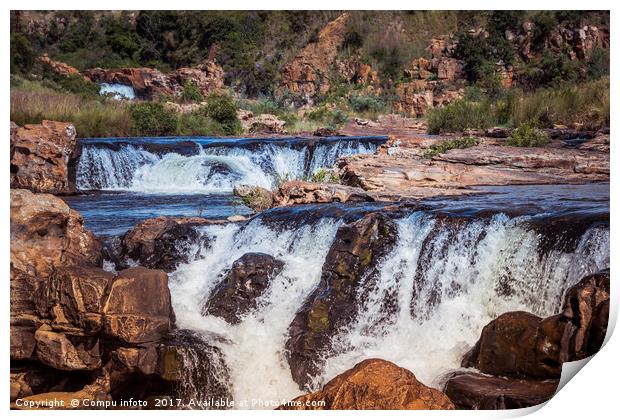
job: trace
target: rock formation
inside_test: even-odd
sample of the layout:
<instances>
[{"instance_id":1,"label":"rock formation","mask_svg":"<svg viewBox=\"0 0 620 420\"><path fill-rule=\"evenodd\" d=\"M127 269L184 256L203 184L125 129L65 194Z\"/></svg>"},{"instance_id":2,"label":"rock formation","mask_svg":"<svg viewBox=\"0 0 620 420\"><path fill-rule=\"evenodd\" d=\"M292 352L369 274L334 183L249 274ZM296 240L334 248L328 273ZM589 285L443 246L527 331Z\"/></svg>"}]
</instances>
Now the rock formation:
<instances>
[{"instance_id":1,"label":"rock formation","mask_svg":"<svg viewBox=\"0 0 620 420\"><path fill-rule=\"evenodd\" d=\"M241 199L245 205L256 211L262 211L271 208L273 204L273 200L271 192L264 188L258 186L244 185L238 185L234 187L233 194Z\"/></svg>"},{"instance_id":2,"label":"rock formation","mask_svg":"<svg viewBox=\"0 0 620 420\"><path fill-rule=\"evenodd\" d=\"M216 286L204 306L203 315L211 315L223 318L230 324L237 324L244 315L257 307L257 301L268 288L271 280L281 272L284 266L283 262L267 254L261 253L247 253L234 262L231 268L224 276L220 284Z\"/></svg>"},{"instance_id":3,"label":"rock formation","mask_svg":"<svg viewBox=\"0 0 620 420\"><path fill-rule=\"evenodd\" d=\"M288 403L279 407L279 409L316 410L442 410L453 409L454 405L442 392L424 385L418 381L413 373L390 362L379 359L368 359L359 363L349 370L337 376L329 382L319 391L300 396ZM325 402L320 404L316 402Z\"/></svg>"},{"instance_id":4,"label":"rock formation","mask_svg":"<svg viewBox=\"0 0 620 420\"><path fill-rule=\"evenodd\" d=\"M74 124L44 120L41 124L28 124L23 127L12 125L10 142L11 170L11 188L25 188L37 192L43 192L57 194L67 194L75 191L75 186L72 180L71 172L80 154L80 150L76 138L76 132Z\"/></svg>"},{"instance_id":5,"label":"rock formation","mask_svg":"<svg viewBox=\"0 0 620 420\"><path fill-rule=\"evenodd\" d=\"M285 127L286 122L271 114L260 114L255 116L252 112L244 110L239 110L237 113L242 125L244 133L249 134L286 134L287 132Z\"/></svg>"},{"instance_id":6,"label":"rock formation","mask_svg":"<svg viewBox=\"0 0 620 420\"><path fill-rule=\"evenodd\" d=\"M306 387L310 381L320 370L320 360L331 351L330 340L340 329L354 319L362 297L359 293L359 287L370 288L373 283L378 261L390 252L397 234L395 223L382 213L371 213L357 221L339 228L324 263L320 284L308 298L296 315L289 328L289 338L286 344L287 355L293 378L300 386Z\"/></svg>"}]
</instances>

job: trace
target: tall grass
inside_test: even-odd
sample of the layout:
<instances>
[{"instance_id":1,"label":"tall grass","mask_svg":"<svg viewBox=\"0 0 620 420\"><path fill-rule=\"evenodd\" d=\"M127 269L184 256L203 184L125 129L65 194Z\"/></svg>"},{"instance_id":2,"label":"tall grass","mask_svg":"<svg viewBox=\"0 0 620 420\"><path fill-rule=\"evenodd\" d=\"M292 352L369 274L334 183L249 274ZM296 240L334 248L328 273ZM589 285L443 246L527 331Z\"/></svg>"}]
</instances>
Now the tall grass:
<instances>
[{"instance_id":1,"label":"tall grass","mask_svg":"<svg viewBox=\"0 0 620 420\"><path fill-rule=\"evenodd\" d=\"M10 114L11 120L19 125L39 123L43 120L65 121L74 123L80 137L128 136L133 134L133 124L127 108L122 102L89 100L75 94L59 92L49 89L42 88L37 90L15 90L11 92L10 97L11 110Z\"/></svg>"}]
</instances>

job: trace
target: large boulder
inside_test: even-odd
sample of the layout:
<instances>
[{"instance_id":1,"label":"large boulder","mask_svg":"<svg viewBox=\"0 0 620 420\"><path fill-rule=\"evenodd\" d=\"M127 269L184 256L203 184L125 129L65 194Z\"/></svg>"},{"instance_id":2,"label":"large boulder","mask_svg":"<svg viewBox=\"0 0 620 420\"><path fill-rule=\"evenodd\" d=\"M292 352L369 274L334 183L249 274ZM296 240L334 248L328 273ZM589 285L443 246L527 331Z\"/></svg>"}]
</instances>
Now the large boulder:
<instances>
[{"instance_id":1,"label":"large boulder","mask_svg":"<svg viewBox=\"0 0 620 420\"><path fill-rule=\"evenodd\" d=\"M319 410L368 410L372 409L387 410L441 410L454 409L454 405L442 392L426 386L418 381L413 373L390 362L379 359L369 359L359 363L351 369L339 375L330 381L319 391L297 397L292 401L279 407L280 409Z\"/></svg>"},{"instance_id":2,"label":"large boulder","mask_svg":"<svg viewBox=\"0 0 620 420\"><path fill-rule=\"evenodd\" d=\"M67 194L76 190L70 171L79 156L80 152L76 138L76 130L73 124L69 123L44 120L41 124L28 124L23 127L19 127L11 136L10 156L11 188L24 188L36 192L41 192L57 194Z\"/></svg>"},{"instance_id":3,"label":"large boulder","mask_svg":"<svg viewBox=\"0 0 620 420\"><path fill-rule=\"evenodd\" d=\"M364 202L383 201L384 197L365 191L361 188L331 183L321 183L302 181L287 181L280 185L277 190L273 193L273 206L285 206L295 204L303 204L324 203L339 202L343 203L352 202Z\"/></svg>"},{"instance_id":4,"label":"large boulder","mask_svg":"<svg viewBox=\"0 0 620 420\"><path fill-rule=\"evenodd\" d=\"M252 112L244 110L239 110L237 114L242 125L244 133L249 134L286 134L287 132L285 128L286 121L280 119L276 116L271 114L264 114L254 115Z\"/></svg>"},{"instance_id":5,"label":"large boulder","mask_svg":"<svg viewBox=\"0 0 620 420\"><path fill-rule=\"evenodd\" d=\"M71 335L54 331L47 325L43 325L35 332L36 348L37 358L43 363L58 370L93 370L99 368L101 364L99 340L91 337L85 337L81 335Z\"/></svg>"},{"instance_id":6,"label":"large boulder","mask_svg":"<svg viewBox=\"0 0 620 420\"><path fill-rule=\"evenodd\" d=\"M289 338L286 344L287 356L293 379L304 388L320 370L320 362L331 350L329 345L332 337L343 327L349 324L356 316L359 304L364 298L364 293L360 293L361 288L370 290L377 274L379 262L392 248L397 236L397 228L393 221L381 213L371 213L357 221L339 228L324 263L320 284L308 298L296 315L289 328Z\"/></svg>"},{"instance_id":7,"label":"large boulder","mask_svg":"<svg viewBox=\"0 0 620 420\"><path fill-rule=\"evenodd\" d=\"M542 319L526 312L511 312L501 315L483 328L479 341L465 356L462 363L464 367L474 367L487 374L508 376L542 378L560 378L563 363L582 359L595 354L602 345L607 329L609 305L609 271L606 270L584 278L566 292L562 310L559 314Z\"/></svg>"},{"instance_id":8,"label":"large boulder","mask_svg":"<svg viewBox=\"0 0 620 420\"><path fill-rule=\"evenodd\" d=\"M101 246L99 242L91 232L84 228L83 219L79 213L73 210L62 200L50 194L34 194L26 189L11 190L11 212L10 216L11 238L11 263L14 268L32 276L47 277L55 267L83 264L101 266Z\"/></svg>"},{"instance_id":9,"label":"large boulder","mask_svg":"<svg viewBox=\"0 0 620 420\"><path fill-rule=\"evenodd\" d=\"M121 265L126 265L126 259L129 258L143 266L154 269L159 269L169 272L174 270L179 263L186 263L195 257L198 250L196 246L204 238L196 229L196 227L213 223L207 219L199 217L167 217L163 216L146 220L139 223L121 237L120 252Z\"/></svg>"},{"instance_id":10,"label":"large boulder","mask_svg":"<svg viewBox=\"0 0 620 420\"><path fill-rule=\"evenodd\" d=\"M457 408L464 409L472 409L493 410L522 408L534 406L548 401L556 392L558 384L558 380L545 380L523 379L490 376L477 373L462 373L455 375L446 382L444 392Z\"/></svg>"},{"instance_id":11,"label":"large boulder","mask_svg":"<svg viewBox=\"0 0 620 420\"><path fill-rule=\"evenodd\" d=\"M104 331L107 335L131 344L151 342L159 340L173 327L174 321L167 275L162 271L149 269L141 267L134 267L119 272L112 282L107 300L103 308L103 316Z\"/></svg>"},{"instance_id":12,"label":"large boulder","mask_svg":"<svg viewBox=\"0 0 620 420\"><path fill-rule=\"evenodd\" d=\"M225 276L221 283L216 287L203 308L203 315L214 315L224 319L231 324L237 324L245 314L256 308L257 301L270 285L270 281L282 271L284 263L268 254L260 253L247 253L233 263L232 267Z\"/></svg>"}]
</instances>

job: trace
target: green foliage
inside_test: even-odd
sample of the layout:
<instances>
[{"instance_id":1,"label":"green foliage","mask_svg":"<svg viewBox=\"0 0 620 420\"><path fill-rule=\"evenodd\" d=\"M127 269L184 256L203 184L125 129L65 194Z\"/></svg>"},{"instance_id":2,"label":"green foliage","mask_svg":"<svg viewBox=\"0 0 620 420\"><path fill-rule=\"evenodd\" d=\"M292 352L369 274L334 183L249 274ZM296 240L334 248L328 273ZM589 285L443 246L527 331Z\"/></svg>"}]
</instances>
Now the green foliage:
<instances>
[{"instance_id":1,"label":"green foliage","mask_svg":"<svg viewBox=\"0 0 620 420\"><path fill-rule=\"evenodd\" d=\"M237 115L237 106L228 94L212 93L207 98L207 104L204 111L207 117L211 118L215 122L221 125L226 135L233 135L241 133L242 127Z\"/></svg>"},{"instance_id":2,"label":"green foliage","mask_svg":"<svg viewBox=\"0 0 620 420\"><path fill-rule=\"evenodd\" d=\"M605 76L609 76L610 72L610 53L609 49L604 49L599 47L595 47L591 52L588 58L587 63L587 76L588 80L597 80Z\"/></svg>"},{"instance_id":3,"label":"green foliage","mask_svg":"<svg viewBox=\"0 0 620 420\"><path fill-rule=\"evenodd\" d=\"M186 103L191 102L200 102L204 100L204 97L193 80L189 80L185 82L182 90L180 98L181 101Z\"/></svg>"},{"instance_id":4,"label":"green foliage","mask_svg":"<svg viewBox=\"0 0 620 420\"><path fill-rule=\"evenodd\" d=\"M531 90L540 87L558 86L564 83L577 81L579 74L579 63L571 60L568 57L545 50L541 55L525 65L520 70L521 85L526 89Z\"/></svg>"},{"instance_id":5,"label":"green foliage","mask_svg":"<svg viewBox=\"0 0 620 420\"><path fill-rule=\"evenodd\" d=\"M437 144L432 145L425 150L423 157L429 159L436 155L444 153L452 149L463 149L476 146L481 142L478 138L467 136L443 141Z\"/></svg>"},{"instance_id":6,"label":"green foliage","mask_svg":"<svg viewBox=\"0 0 620 420\"><path fill-rule=\"evenodd\" d=\"M311 182L320 183L340 183L340 178L337 172L332 169L326 168L320 168L315 171L311 178Z\"/></svg>"},{"instance_id":7,"label":"green foliage","mask_svg":"<svg viewBox=\"0 0 620 420\"><path fill-rule=\"evenodd\" d=\"M165 108L163 104L152 102L133 103L130 108L130 114L135 128L138 132L153 136L172 135L177 132L177 117L174 112Z\"/></svg>"},{"instance_id":8,"label":"green foliage","mask_svg":"<svg viewBox=\"0 0 620 420\"><path fill-rule=\"evenodd\" d=\"M20 33L11 33L10 42L10 65L11 73L25 72L32 67L36 53L27 37Z\"/></svg>"},{"instance_id":9,"label":"green foliage","mask_svg":"<svg viewBox=\"0 0 620 420\"><path fill-rule=\"evenodd\" d=\"M427 129L430 134L438 134L441 132L456 132L463 131L467 129L482 129L494 126L496 119L494 113L494 109L488 101L472 102L461 99L441 108L436 108L430 109L427 113Z\"/></svg>"},{"instance_id":10,"label":"green foliage","mask_svg":"<svg viewBox=\"0 0 620 420\"><path fill-rule=\"evenodd\" d=\"M372 95L361 95L353 94L349 99L349 103L352 110L359 113L377 113L385 111L387 107L387 104L384 98L378 96Z\"/></svg>"},{"instance_id":11,"label":"green foliage","mask_svg":"<svg viewBox=\"0 0 620 420\"><path fill-rule=\"evenodd\" d=\"M549 143L550 140L548 134L532 125L531 123L522 123L520 126L513 130L509 138L506 143L509 145L519 147L542 147Z\"/></svg>"},{"instance_id":12,"label":"green foliage","mask_svg":"<svg viewBox=\"0 0 620 420\"><path fill-rule=\"evenodd\" d=\"M326 106L320 106L307 114L307 118L311 121L324 123L331 128L336 128L340 126L346 122L348 118L345 112L339 109Z\"/></svg>"}]
</instances>

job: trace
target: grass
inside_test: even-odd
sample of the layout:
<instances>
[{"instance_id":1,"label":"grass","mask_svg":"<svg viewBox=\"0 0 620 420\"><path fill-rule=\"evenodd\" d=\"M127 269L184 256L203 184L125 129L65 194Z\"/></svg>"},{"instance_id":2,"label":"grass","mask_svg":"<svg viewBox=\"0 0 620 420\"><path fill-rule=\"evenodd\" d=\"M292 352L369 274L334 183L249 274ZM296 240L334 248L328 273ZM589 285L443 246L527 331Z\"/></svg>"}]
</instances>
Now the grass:
<instances>
[{"instance_id":1,"label":"grass","mask_svg":"<svg viewBox=\"0 0 620 420\"><path fill-rule=\"evenodd\" d=\"M530 123L522 123L520 126L513 130L506 144L518 147L542 147L549 143L550 139L547 133L537 128Z\"/></svg>"},{"instance_id":2,"label":"grass","mask_svg":"<svg viewBox=\"0 0 620 420\"><path fill-rule=\"evenodd\" d=\"M463 149L476 146L481 142L477 138L468 136L469 137L462 137L450 140L446 140L440 143L431 146L427 148L423 156L424 158L429 159L435 156L446 152L452 149Z\"/></svg>"}]
</instances>

